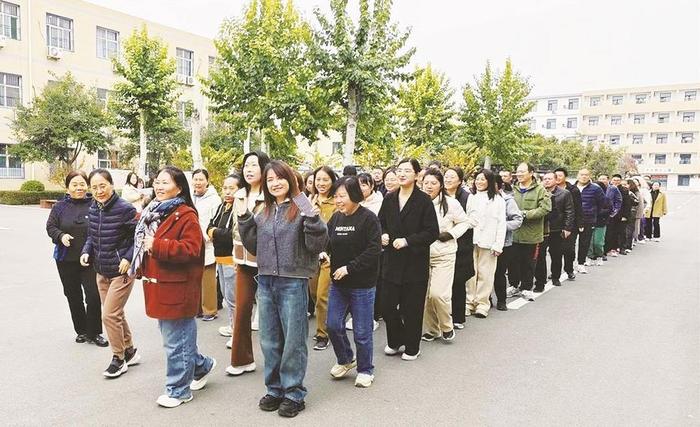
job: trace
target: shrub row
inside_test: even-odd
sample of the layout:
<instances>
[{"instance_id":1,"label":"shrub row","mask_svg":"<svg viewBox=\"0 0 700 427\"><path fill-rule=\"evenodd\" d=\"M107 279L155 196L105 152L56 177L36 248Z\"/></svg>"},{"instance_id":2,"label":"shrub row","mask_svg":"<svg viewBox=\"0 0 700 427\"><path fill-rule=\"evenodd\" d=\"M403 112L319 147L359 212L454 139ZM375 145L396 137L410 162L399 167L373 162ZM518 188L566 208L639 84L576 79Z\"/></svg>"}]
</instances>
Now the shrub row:
<instances>
[{"instance_id":1,"label":"shrub row","mask_svg":"<svg viewBox=\"0 0 700 427\"><path fill-rule=\"evenodd\" d=\"M32 205L39 204L40 200L45 199L50 199L59 200L64 197L66 191L0 191L0 204L15 205Z\"/></svg>"}]
</instances>

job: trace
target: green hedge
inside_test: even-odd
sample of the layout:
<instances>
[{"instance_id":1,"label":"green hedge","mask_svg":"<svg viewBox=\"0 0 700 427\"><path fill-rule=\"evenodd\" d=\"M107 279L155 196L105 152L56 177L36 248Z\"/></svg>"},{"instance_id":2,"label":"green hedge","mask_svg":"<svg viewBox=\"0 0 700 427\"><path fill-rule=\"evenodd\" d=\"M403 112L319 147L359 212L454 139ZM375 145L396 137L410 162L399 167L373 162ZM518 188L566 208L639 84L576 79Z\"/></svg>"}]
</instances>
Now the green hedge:
<instances>
[{"instance_id":1,"label":"green hedge","mask_svg":"<svg viewBox=\"0 0 700 427\"><path fill-rule=\"evenodd\" d=\"M34 205L39 204L40 200L47 199L59 200L64 197L66 191L40 191L42 192L33 191L29 192L25 191L0 191L0 204L15 205Z\"/></svg>"},{"instance_id":2,"label":"green hedge","mask_svg":"<svg viewBox=\"0 0 700 427\"><path fill-rule=\"evenodd\" d=\"M41 192L45 191L45 187L44 184L39 181L35 180L28 180L21 185L20 191L26 191Z\"/></svg>"}]
</instances>

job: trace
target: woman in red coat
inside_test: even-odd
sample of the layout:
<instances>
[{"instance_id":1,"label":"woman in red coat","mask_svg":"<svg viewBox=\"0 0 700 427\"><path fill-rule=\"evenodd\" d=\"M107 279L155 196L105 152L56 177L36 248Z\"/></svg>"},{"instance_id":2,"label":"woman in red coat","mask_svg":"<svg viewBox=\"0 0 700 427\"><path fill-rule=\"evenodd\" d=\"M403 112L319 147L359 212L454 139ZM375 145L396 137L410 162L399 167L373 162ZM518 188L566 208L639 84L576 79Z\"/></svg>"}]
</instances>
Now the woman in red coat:
<instances>
[{"instance_id":1,"label":"woman in red coat","mask_svg":"<svg viewBox=\"0 0 700 427\"><path fill-rule=\"evenodd\" d=\"M208 375L216 365L215 359L200 354L197 348L197 329L195 319L199 309L204 259L203 237L186 178L182 170L168 166L159 171L153 185L156 197L143 211L136 229L132 273L139 272L143 280L146 314L150 317L158 319L167 359L166 393L156 400L159 405L170 408L192 400L192 390L200 390L206 383Z\"/></svg>"}]
</instances>

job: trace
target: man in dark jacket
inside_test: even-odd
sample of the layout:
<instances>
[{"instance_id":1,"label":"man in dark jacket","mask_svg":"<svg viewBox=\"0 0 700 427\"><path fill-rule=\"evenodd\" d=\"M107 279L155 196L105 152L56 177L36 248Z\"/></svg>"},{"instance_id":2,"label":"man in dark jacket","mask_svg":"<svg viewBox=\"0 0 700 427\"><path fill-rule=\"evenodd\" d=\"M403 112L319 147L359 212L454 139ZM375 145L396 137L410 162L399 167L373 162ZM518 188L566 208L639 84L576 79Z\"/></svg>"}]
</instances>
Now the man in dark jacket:
<instances>
[{"instance_id":1,"label":"man in dark jacket","mask_svg":"<svg viewBox=\"0 0 700 427\"><path fill-rule=\"evenodd\" d=\"M622 206L622 196L616 185L610 183L608 176L604 174L600 175L598 180L606 186L606 198L609 200L611 208L607 225L605 237L605 246L604 250L606 255L617 256L617 252L615 250L620 222L619 214Z\"/></svg>"},{"instance_id":2,"label":"man in dark jacket","mask_svg":"<svg viewBox=\"0 0 700 427\"><path fill-rule=\"evenodd\" d=\"M564 261L563 268L568 276L568 280L575 280L574 262L576 258L576 243L579 233L579 229L583 229L583 217L581 197L581 193L576 185L571 184L567 181L568 175L568 171L564 168L558 168L554 170L556 183L559 188L567 190L571 194L574 211L574 227L569 237L564 240L564 244L562 249Z\"/></svg>"},{"instance_id":3,"label":"man in dark jacket","mask_svg":"<svg viewBox=\"0 0 700 427\"><path fill-rule=\"evenodd\" d=\"M618 173L612 176L611 184L617 188L621 194L621 199L622 201L620 210L616 218L616 228L617 234L614 241L612 242L613 246L612 249L623 255L627 255L626 249L627 233L627 226L630 220L634 221L632 214L632 201L629 190L621 184L622 182L622 177Z\"/></svg>"},{"instance_id":4,"label":"man in dark jacket","mask_svg":"<svg viewBox=\"0 0 700 427\"><path fill-rule=\"evenodd\" d=\"M570 192L557 186L556 181L555 174L550 172L543 175L543 185L547 191L551 193L552 209L547 218L549 226L549 235L546 239L550 254L551 260L551 270L552 284L555 286L561 286L560 278L562 267L563 248L567 239L571 238L571 233L575 226L575 213L572 196ZM542 269L539 282L536 287L541 286L542 290L546 279L546 255L543 244L543 249L540 253L538 259L538 270Z\"/></svg>"},{"instance_id":5,"label":"man in dark jacket","mask_svg":"<svg viewBox=\"0 0 700 427\"><path fill-rule=\"evenodd\" d=\"M578 271L583 274L587 273L585 266L586 257L590 246L594 228L595 228L600 213L604 206L605 200L605 194L599 186L591 181L590 176L590 171L584 168L579 171L576 185L581 194L582 212L582 221L583 225L579 229L579 240L577 260L578 264Z\"/></svg>"}]
</instances>

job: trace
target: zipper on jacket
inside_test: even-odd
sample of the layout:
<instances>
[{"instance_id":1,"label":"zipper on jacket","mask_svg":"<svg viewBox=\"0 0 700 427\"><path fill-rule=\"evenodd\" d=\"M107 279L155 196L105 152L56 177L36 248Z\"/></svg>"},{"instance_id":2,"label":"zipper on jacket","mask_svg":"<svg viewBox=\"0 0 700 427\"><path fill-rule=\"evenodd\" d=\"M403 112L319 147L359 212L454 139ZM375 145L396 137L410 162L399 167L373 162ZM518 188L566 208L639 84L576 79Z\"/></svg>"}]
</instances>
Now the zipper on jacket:
<instances>
[{"instance_id":1,"label":"zipper on jacket","mask_svg":"<svg viewBox=\"0 0 700 427\"><path fill-rule=\"evenodd\" d=\"M279 259L278 255L277 244L276 245L277 240L276 231L277 217L279 210L279 205L276 204L275 209L275 214L273 224L273 239L275 250L276 266L276 270L274 271L275 275L279 275L280 274L279 263Z\"/></svg>"},{"instance_id":2,"label":"zipper on jacket","mask_svg":"<svg viewBox=\"0 0 700 427\"><path fill-rule=\"evenodd\" d=\"M95 257L95 261L96 267L99 267L100 252L101 242L101 232L102 218L102 214L103 210L102 209L98 207L99 212L98 229L98 245L97 256ZM99 270L101 271L101 267Z\"/></svg>"}]
</instances>

